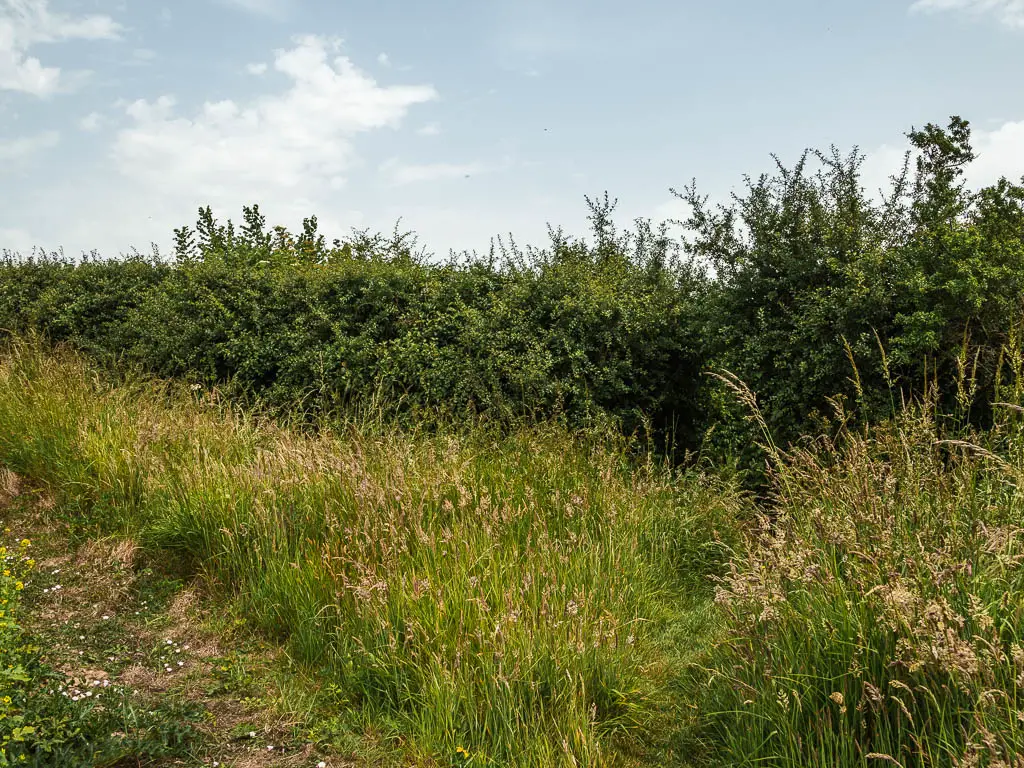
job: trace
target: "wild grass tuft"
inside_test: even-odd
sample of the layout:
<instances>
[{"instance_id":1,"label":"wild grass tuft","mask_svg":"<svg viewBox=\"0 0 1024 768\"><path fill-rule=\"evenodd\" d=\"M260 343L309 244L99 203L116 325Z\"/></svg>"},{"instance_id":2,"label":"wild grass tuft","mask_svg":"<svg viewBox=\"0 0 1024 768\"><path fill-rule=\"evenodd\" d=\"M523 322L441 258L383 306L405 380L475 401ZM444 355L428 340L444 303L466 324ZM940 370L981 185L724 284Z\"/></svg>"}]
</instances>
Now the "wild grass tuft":
<instances>
[{"instance_id":1,"label":"wild grass tuft","mask_svg":"<svg viewBox=\"0 0 1024 768\"><path fill-rule=\"evenodd\" d=\"M724 764L742 766L1019 766L1024 749L1024 497L1020 490L1024 469L1015 427L970 440L943 438L927 408L908 408L889 424L864 432L847 432L791 450L779 468L774 518L766 518L719 587L717 601L726 610L728 631L714 654L709 704L710 738Z\"/></svg>"}]
</instances>

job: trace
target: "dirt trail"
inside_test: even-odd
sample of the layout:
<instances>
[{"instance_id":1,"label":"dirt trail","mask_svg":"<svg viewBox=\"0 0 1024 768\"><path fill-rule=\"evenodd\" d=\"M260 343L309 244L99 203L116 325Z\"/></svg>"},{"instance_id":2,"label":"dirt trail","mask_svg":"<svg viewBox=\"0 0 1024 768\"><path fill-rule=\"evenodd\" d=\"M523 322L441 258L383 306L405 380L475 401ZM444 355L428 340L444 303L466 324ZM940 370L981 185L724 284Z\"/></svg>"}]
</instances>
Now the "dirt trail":
<instances>
[{"instance_id":1,"label":"dirt trail","mask_svg":"<svg viewBox=\"0 0 1024 768\"><path fill-rule=\"evenodd\" d=\"M208 608L199 585L175 579L153 562L145 562L132 542L120 540L90 540L76 547L46 494L31 488L11 471L0 466L0 520L7 535L30 539L37 565L31 582L25 585L21 622L37 639L46 663L67 676L66 696L97 697L108 691L122 691L135 706L187 722L199 738L188 756L155 763L167 765L298 768L355 766L348 760L319 753L298 719L287 715L273 682L275 665L280 666L281 652L245 635L230 618Z\"/></svg>"}]
</instances>

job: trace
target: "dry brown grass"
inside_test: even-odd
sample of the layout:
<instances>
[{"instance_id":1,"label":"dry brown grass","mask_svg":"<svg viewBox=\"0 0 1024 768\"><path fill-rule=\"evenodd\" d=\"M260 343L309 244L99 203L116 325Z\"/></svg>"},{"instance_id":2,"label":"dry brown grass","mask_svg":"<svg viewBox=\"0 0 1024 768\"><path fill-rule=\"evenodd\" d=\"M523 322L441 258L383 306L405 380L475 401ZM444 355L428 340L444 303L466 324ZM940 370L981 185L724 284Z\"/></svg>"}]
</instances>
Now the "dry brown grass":
<instances>
[{"instance_id":1,"label":"dry brown grass","mask_svg":"<svg viewBox=\"0 0 1024 768\"><path fill-rule=\"evenodd\" d=\"M21 480L15 473L4 467L0 467L0 510L3 510L14 499L21 493Z\"/></svg>"}]
</instances>

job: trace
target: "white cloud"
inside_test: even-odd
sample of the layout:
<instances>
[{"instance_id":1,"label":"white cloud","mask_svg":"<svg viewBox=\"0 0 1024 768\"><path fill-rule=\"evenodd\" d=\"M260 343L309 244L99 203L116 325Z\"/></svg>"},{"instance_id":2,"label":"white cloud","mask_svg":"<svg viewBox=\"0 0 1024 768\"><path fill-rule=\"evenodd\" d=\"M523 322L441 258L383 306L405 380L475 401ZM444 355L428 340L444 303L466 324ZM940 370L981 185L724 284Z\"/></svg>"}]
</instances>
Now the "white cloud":
<instances>
[{"instance_id":1,"label":"white cloud","mask_svg":"<svg viewBox=\"0 0 1024 768\"><path fill-rule=\"evenodd\" d=\"M246 71L250 74L256 75L258 76L264 74L268 69L268 65L264 62L260 62L258 63L251 63L246 66Z\"/></svg>"},{"instance_id":2,"label":"white cloud","mask_svg":"<svg viewBox=\"0 0 1024 768\"><path fill-rule=\"evenodd\" d=\"M122 122L113 136L109 158L94 173L56 183L46 192L49 205L75 211L58 232L49 228L41 215L31 220L26 215L9 223L46 236L47 245L66 245L71 253L96 248L112 256L133 246L147 251L151 240L167 249L173 228L194 222L198 206L210 204L218 217L238 219L243 205L258 203L270 223L298 229L303 218L316 213L323 232L332 237L372 223L339 192L359 161L357 141L362 134L399 126L413 106L434 99L437 91L429 85L388 85L377 82L337 52L338 43L316 37L303 37L271 56L270 68L284 82L272 86L267 79L263 94L250 99L221 99L188 109L172 95L121 103L114 117Z\"/></svg>"},{"instance_id":3,"label":"white cloud","mask_svg":"<svg viewBox=\"0 0 1024 768\"><path fill-rule=\"evenodd\" d=\"M479 163L469 163L463 164L445 163L407 164L393 158L380 165L379 171L388 183L398 186L429 181L437 181L446 179L471 177L485 172L491 169Z\"/></svg>"},{"instance_id":4,"label":"white cloud","mask_svg":"<svg viewBox=\"0 0 1024 768\"><path fill-rule=\"evenodd\" d=\"M1024 0L916 0L910 7L911 12L921 12L930 13L946 11L959 11L977 14L992 14L1003 24L1013 28L1024 29Z\"/></svg>"},{"instance_id":5,"label":"white cloud","mask_svg":"<svg viewBox=\"0 0 1024 768\"><path fill-rule=\"evenodd\" d=\"M59 141L59 135L57 131L48 131L37 136L19 138L14 140L0 141L0 160L17 160L28 156L41 150L55 146Z\"/></svg>"},{"instance_id":6,"label":"white cloud","mask_svg":"<svg viewBox=\"0 0 1024 768\"><path fill-rule=\"evenodd\" d=\"M1001 176L1005 176L1011 180L1019 183L1024 175L1024 120L1014 122L1008 122L995 130L973 133L973 144L977 158L970 166L968 177L972 184L976 186L994 183Z\"/></svg>"},{"instance_id":7,"label":"white cloud","mask_svg":"<svg viewBox=\"0 0 1024 768\"><path fill-rule=\"evenodd\" d=\"M865 153L865 158L860 170L860 181L868 197L877 200L883 195L887 197L891 194L892 186L891 177L902 172L908 146L895 146L886 144ZM911 163L909 172L913 173L913 163Z\"/></svg>"},{"instance_id":8,"label":"white cloud","mask_svg":"<svg viewBox=\"0 0 1024 768\"><path fill-rule=\"evenodd\" d=\"M97 112L93 111L78 121L79 128L85 131L94 132L100 128L104 118Z\"/></svg>"},{"instance_id":9,"label":"white cloud","mask_svg":"<svg viewBox=\"0 0 1024 768\"><path fill-rule=\"evenodd\" d=\"M36 243L30 233L23 229L17 228L0 228L0 255L6 250L15 253L19 253L23 255L29 255L32 251Z\"/></svg>"},{"instance_id":10,"label":"white cloud","mask_svg":"<svg viewBox=\"0 0 1024 768\"><path fill-rule=\"evenodd\" d=\"M674 197L653 207L649 218L655 223L659 223L663 221L672 220L685 221L689 216L691 212L690 208L684 201L677 197Z\"/></svg>"},{"instance_id":11,"label":"white cloud","mask_svg":"<svg viewBox=\"0 0 1024 768\"><path fill-rule=\"evenodd\" d=\"M416 130L416 133L423 136L435 136L441 133L440 125L436 122L432 122L422 126Z\"/></svg>"},{"instance_id":12,"label":"white cloud","mask_svg":"<svg viewBox=\"0 0 1024 768\"><path fill-rule=\"evenodd\" d=\"M292 80L286 91L267 95L245 105L229 99L205 103L195 116L177 115L175 99L165 96L152 102L139 99L125 109L134 124L118 132L113 157L123 174L161 189L196 198L220 197L239 203L255 195L313 189L345 173L353 159L352 140L356 134L385 127L396 127L411 106L437 97L432 86L382 86L356 68L346 56L329 57L329 49L338 45L313 35L297 39L293 48L276 52L273 68Z\"/></svg>"},{"instance_id":13,"label":"white cloud","mask_svg":"<svg viewBox=\"0 0 1024 768\"><path fill-rule=\"evenodd\" d=\"M377 61L380 65L385 66L390 66L391 62L389 57L387 53L382 52L377 55Z\"/></svg>"},{"instance_id":14,"label":"white cloud","mask_svg":"<svg viewBox=\"0 0 1024 768\"><path fill-rule=\"evenodd\" d=\"M44 65L39 58L30 55L30 51L37 43L49 43L79 39L88 40L115 39L120 35L121 26L106 14L74 17L66 14L50 12L48 0L0 0L0 90L11 90L42 96L52 94L62 87L62 71L57 67Z\"/></svg>"}]
</instances>

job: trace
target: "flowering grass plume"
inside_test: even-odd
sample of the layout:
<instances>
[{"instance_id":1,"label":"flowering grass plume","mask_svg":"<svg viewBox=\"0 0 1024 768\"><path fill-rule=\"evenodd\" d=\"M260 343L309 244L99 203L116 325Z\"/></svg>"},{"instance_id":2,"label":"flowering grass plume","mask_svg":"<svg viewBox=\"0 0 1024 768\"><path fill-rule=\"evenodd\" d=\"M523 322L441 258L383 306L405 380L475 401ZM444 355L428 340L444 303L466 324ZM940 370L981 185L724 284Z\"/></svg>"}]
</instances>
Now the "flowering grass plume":
<instances>
[{"instance_id":1,"label":"flowering grass plume","mask_svg":"<svg viewBox=\"0 0 1024 768\"><path fill-rule=\"evenodd\" d=\"M716 655L714 686L714 737L726 762L733 765L852 766L888 763L905 766L1020 766L1024 748L1024 501L1020 490L1024 469L1019 429L991 432L986 449L973 442L940 440L932 417L908 410L893 423L860 435L847 432L791 453L779 470L776 514L752 538L747 555L736 560L718 588L717 601L727 613L728 632Z\"/></svg>"}]
</instances>

